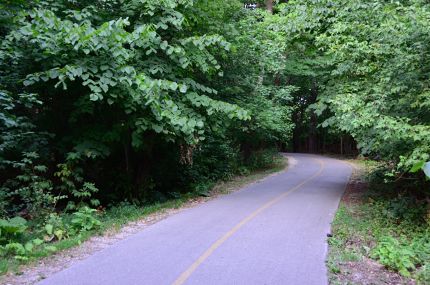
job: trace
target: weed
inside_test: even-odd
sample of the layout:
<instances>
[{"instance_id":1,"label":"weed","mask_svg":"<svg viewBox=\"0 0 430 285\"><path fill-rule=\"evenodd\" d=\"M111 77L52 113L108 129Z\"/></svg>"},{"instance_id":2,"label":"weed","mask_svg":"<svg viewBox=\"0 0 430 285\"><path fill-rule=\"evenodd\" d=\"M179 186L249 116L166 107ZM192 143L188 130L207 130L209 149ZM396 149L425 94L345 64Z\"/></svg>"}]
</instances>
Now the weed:
<instances>
[{"instance_id":1,"label":"weed","mask_svg":"<svg viewBox=\"0 0 430 285\"><path fill-rule=\"evenodd\" d=\"M430 226L425 222L426 204L407 191L400 192L391 185L376 183L381 180L372 164L366 163L372 166L373 171L370 180L370 185L366 192L361 195L358 203L341 203L332 225L332 237L328 240L330 247L330 252L327 263L332 279L337 280L336 276L340 274L347 274L340 264L347 262L360 262L364 257L374 259L389 269L409 278L414 278L422 284L429 284L430 250Z\"/></svg>"}]
</instances>

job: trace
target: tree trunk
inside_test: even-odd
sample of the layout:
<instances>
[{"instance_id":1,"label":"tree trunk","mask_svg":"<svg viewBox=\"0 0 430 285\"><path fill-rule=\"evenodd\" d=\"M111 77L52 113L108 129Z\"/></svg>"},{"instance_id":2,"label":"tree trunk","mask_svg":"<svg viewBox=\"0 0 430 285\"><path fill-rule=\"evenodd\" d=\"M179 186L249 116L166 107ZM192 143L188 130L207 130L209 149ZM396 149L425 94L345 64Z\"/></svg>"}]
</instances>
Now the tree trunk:
<instances>
[{"instance_id":1,"label":"tree trunk","mask_svg":"<svg viewBox=\"0 0 430 285\"><path fill-rule=\"evenodd\" d=\"M129 175L132 167L131 165L131 161L130 156L132 148L131 143L131 139L132 131L129 129L128 128L125 141L123 141L123 145L124 157L125 167L127 175Z\"/></svg>"},{"instance_id":2,"label":"tree trunk","mask_svg":"<svg viewBox=\"0 0 430 285\"><path fill-rule=\"evenodd\" d=\"M341 135L340 140L340 154L343 155L344 154L343 147L343 135Z\"/></svg>"},{"instance_id":3,"label":"tree trunk","mask_svg":"<svg viewBox=\"0 0 430 285\"><path fill-rule=\"evenodd\" d=\"M145 149L138 152L134 154L135 164L136 162L135 170L134 185L133 198L139 199L143 197L145 193L143 193L147 188L149 184L150 180L151 171L153 160L153 149L155 145L155 137L154 133L146 133L145 138L146 142Z\"/></svg>"},{"instance_id":4,"label":"tree trunk","mask_svg":"<svg viewBox=\"0 0 430 285\"><path fill-rule=\"evenodd\" d=\"M273 14L273 0L266 0L266 8L269 12L269 13Z\"/></svg>"},{"instance_id":5,"label":"tree trunk","mask_svg":"<svg viewBox=\"0 0 430 285\"><path fill-rule=\"evenodd\" d=\"M317 130L318 120L316 114L312 110L311 114L309 130L308 147L308 151L311 153L317 153L318 151L318 145ZM315 78L312 83L311 93L310 100L311 104L315 103L317 99L318 95L318 88L317 83Z\"/></svg>"}]
</instances>

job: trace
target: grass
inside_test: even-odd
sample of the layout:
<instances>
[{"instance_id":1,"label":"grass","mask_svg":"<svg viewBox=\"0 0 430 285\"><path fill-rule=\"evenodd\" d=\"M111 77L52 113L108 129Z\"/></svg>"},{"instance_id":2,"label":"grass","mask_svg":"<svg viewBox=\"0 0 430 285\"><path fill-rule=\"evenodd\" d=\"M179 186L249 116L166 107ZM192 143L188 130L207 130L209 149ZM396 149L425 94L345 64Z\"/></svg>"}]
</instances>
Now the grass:
<instances>
[{"instance_id":1,"label":"grass","mask_svg":"<svg viewBox=\"0 0 430 285\"><path fill-rule=\"evenodd\" d=\"M221 181L211 184L209 189L204 194L205 198L202 198L202 193L198 191L189 193L182 195L177 198L161 203L156 203L151 205L141 206L128 203L123 203L108 209L99 217L101 225L98 229L81 233L79 236L74 236L51 244L55 246L56 250L39 249L34 251L28 260L17 260L13 258L4 259L0 260L0 276L10 272L18 275L22 273L22 266L30 265L40 259L49 256L58 252L78 246L93 236L119 232L123 226L143 219L153 214L161 214L167 210L180 208L184 206L193 199L200 198L207 200L220 195L229 193L251 183L259 180L269 175L280 171L286 168L287 164L287 158L280 156L275 158L274 163L264 168L233 177L226 181Z\"/></svg>"},{"instance_id":2,"label":"grass","mask_svg":"<svg viewBox=\"0 0 430 285\"><path fill-rule=\"evenodd\" d=\"M376 172L377 163L366 161L354 161L360 170L354 176L350 185L355 184L355 192L349 189L340 205L332 225L332 237L328 239L330 248L327 262L331 284L370 284L391 284L395 283L420 284L430 284L430 223L426 217L427 205L408 192L402 192L391 184L377 183L374 179L370 179L370 174ZM355 278L358 276L367 276L362 280ZM380 272L372 276L372 272ZM357 187L362 189L357 192Z\"/></svg>"}]
</instances>

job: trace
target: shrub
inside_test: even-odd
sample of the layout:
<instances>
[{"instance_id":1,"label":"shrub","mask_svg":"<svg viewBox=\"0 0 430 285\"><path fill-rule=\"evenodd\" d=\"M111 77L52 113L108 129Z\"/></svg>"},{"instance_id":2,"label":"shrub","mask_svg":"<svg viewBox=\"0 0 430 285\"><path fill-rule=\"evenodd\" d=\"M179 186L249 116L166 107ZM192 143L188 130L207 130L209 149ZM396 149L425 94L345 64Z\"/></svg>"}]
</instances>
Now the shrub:
<instances>
[{"instance_id":1,"label":"shrub","mask_svg":"<svg viewBox=\"0 0 430 285\"><path fill-rule=\"evenodd\" d=\"M20 236L20 235L24 233L27 228L27 221L24 219L20 217L16 217L8 220L2 219L0 219L0 245L6 243L11 240L13 240Z\"/></svg>"},{"instance_id":2,"label":"shrub","mask_svg":"<svg viewBox=\"0 0 430 285\"><path fill-rule=\"evenodd\" d=\"M384 236L379 242L376 248L372 251L372 256L380 261L384 265L389 268L397 271L401 274L408 277L411 276L410 271L416 269L414 264L416 261L415 255L413 251L410 247L403 245L396 239L390 236Z\"/></svg>"},{"instance_id":3,"label":"shrub","mask_svg":"<svg viewBox=\"0 0 430 285\"><path fill-rule=\"evenodd\" d=\"M73 227L76 231L80 233L80 232L89 231L100 227L101 226L101 222L95 216L96 210L85 206L85 207L80 208L77 212L73 213L73 217L71 221L71 223Z\"/></svg>"}]
</instances>

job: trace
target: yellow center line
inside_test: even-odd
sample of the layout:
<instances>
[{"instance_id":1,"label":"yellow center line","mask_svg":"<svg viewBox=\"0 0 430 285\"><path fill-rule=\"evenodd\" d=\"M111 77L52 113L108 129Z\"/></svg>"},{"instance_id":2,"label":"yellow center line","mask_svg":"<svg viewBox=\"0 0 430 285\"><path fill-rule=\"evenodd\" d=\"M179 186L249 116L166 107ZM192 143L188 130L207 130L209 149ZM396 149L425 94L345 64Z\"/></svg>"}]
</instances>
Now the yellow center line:
<instances>
[{"instance_id":1,"label":"yellow center line","mask_svg":"<svg viewBox=\"0 0 430 285\"><path fill-rule=\"evenodd\" d=\"M174 281L173 285L180 285L184 284L196 269L219 247L234 234L243 226L265 210L272 206L293 192L297 190L304 185L321 174L324 168L324 163L322 160L313 158L315 160L320 164L320 168L318 172L312 176L301 183L297 185L288 191L273 199L262 206L241 221L230 230L223 236L212 244L195 262Z\"/></svg>"}]
</instances>

